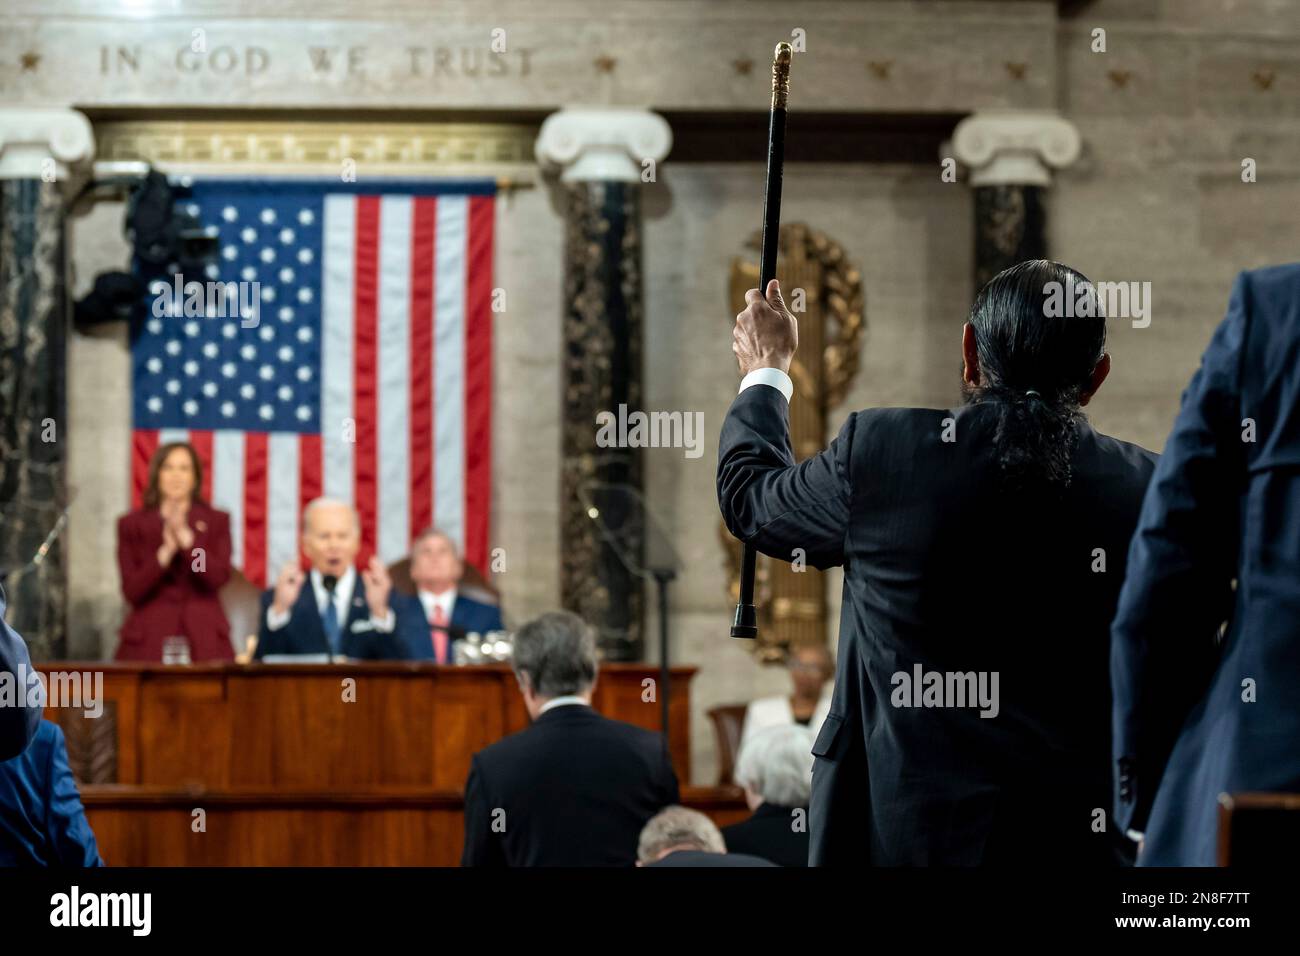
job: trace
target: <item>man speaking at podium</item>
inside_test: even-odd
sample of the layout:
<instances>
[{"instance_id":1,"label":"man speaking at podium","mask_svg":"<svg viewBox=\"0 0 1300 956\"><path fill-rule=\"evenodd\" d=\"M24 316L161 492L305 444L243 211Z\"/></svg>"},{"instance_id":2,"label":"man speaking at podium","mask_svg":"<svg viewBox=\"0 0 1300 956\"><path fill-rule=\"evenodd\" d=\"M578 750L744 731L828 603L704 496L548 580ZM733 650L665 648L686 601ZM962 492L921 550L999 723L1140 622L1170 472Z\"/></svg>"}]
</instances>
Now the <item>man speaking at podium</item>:
<instances>
[{"instance_id":1,"label":"man speaking at podium","mask_svg":"<svg viewBox=\"0 0 1300 956\"><path fill-rule=\"evenodd\" d=\"M748 308L738 316L732 344L746 378L722 426L717 482L720 506L730 532L762 552L789 562L798 548L814 567L844 566L844 583L836 683L829 712L816 740L810 817L810 864L930 865L1115 863L1132 849L1110 820L1109 630L1131 537L1155 455L1092 430L1081 411L1107 377L1106 324L1094 289L1083 276L1059 263L1038 260L1018 264L995 277L978 295L960 337L964 406L956 409L880 408L852 413L830 448L796 465L789 441L790 365L799 337L776 284L747 293ZM1077 291L1068 314L1053 307L1052 289Z\"/></svg>"},{"instance_id":2,"label":"man speaking at podium","mask_svg":"<svg viewBox=\"0 0 1300 956\"><path fill-rule=\"evenodd\" d=\"M409 615L404 602L392 600L391 580L381 560L372 556L366 571L358 575L354 563L361 541L359 518L355 510L346 503L322 497L309 502L302 515L302 547L313 568L305 575L296 562L285 563L273 588L263 594L260 634L255 657L260 660L268 656L327 655L355 659L403 659L422 631L421 622Z\"/></svg>"}]
</instances>

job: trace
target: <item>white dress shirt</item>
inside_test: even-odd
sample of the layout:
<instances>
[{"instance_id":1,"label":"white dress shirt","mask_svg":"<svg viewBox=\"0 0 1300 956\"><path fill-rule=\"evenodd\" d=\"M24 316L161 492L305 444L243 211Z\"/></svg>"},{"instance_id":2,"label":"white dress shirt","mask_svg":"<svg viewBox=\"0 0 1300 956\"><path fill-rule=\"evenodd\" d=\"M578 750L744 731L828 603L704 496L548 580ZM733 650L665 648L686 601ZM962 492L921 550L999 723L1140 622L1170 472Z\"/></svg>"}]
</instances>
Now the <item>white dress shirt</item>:
<instances>
[{"instance_id":1,"label":"white dress shirt","mask_svg":"<svg viewBox=\"0 0 1300 956\"><path fill-rule=\"evenodd\" d=\"M765 385L775 388L781 392L788 402L792 400L793 390L793 383L788 374L780 369L772 367L765 367L752 370L741 380L739 392L756 385Z\"/></svg>"},{"instance_id":2,"label":"white dress shirt","mask_svg":"<svg viewBox=\"0 0 1300 956\"><path fill-rule=\"evenodd\" d=\"M539 715L545 713L549 710L563 706L579 705L590 706L589 700L583 697L575 695L565 695L553 698L539 708Z\"/></svg>"},{"instance_id":3,"label":"white dress shirt","mask_svg":"<svg viewBox=\"0 0 1300 956\"><path fill-rule=\"evenodd\" d=\"M771 726L791 725L796 723L790 703L789 694L753 700L747 707L738 754L758 731ZM829 711L832 696L833 684L828 680L807 728L814 740Z\"/></svg>"},{"instance_id":4,"label":"white dress shirt","mask_svg":"<svg viewBox=\"0 0 1300 956\"><path fill-rule=\"evenodd\" d=\"M457 588L453 587L438 594L424 590L417 590L418 598L424 610L426 622L432 623L434 609L440 607L444 613L444 619L449 627L457 595Z\"/></svg>"},{"instance_id":5,"label":"white dress shirt","mask_svg":"<svg viewBox=\"0 0 1300 956\"><path fill-rule=\"evenodd\" d=\"M333 593L333 600L339 623L341 629L345 628L349 613L349 608L357 582L357 574L354 567L350 567L339 578ZM323 583L323 575L314 567L308 576L314 594L318 611L323 617L330 595ZM267 608L267 626L271 631L279 630L287 624L292 614L292 609L278 614L272 606ZM395 616L390 607L382 620L370 614L370 622L378 632L391 633L395 626Z\"/></svg>"}]
</instances>

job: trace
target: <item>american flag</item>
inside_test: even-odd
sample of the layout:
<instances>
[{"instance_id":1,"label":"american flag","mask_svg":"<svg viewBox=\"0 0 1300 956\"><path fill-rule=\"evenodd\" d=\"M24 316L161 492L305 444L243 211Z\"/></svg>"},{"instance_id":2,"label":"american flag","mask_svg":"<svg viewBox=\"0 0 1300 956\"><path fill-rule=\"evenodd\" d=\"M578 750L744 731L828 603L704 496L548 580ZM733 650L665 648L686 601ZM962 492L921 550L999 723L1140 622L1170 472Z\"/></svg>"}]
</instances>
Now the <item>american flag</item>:
<instances>
[{"instance_id":1,"label":"american flag","mask_svg":"<svg viewBox=\"0 0 1300 956\"><path fill-rule=\"evenodd\" d=\"M407 554L413 535L435 523L457 538L471 564L486 568L490 501L492 277L495 182L484 180L350 184L309 180L246 180L196 179L180 204L218 234L219 263L183 281L259 283L260 312L256 326L227 307L226 318L155 312L152 303L133 344L133 490L139 507L150 457L162 442L188 439L204 461L203 496L231 516L233 560L251 582L264 586L284 562L300 556L299 521L304 504L322 494L353 503L362 518L361 563L376 553L388 563Z\"/></svg>"}]
</instances>

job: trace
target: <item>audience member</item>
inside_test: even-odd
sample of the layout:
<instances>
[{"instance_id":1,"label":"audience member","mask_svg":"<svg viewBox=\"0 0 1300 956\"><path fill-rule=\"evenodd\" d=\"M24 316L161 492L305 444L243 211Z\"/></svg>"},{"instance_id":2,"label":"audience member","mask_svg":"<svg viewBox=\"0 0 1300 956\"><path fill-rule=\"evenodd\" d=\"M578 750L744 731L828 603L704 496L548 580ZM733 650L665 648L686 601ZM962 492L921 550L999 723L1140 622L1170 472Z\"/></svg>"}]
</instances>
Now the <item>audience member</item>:
<instances>
[{"instance_id":1,"label":"audience member","mask_svg":"<svg viewBox=\"0 0 1300 956\"><path fill-rule=\"evenodd\" d=\"M783 866L807 867L809 847L807 810L811 788L813 733L794 724L766 728L751 736L738 758L734 779L745 791L746 801L753 813L749 819L725 827L722 831L729 851L758 856Z\"/></svg>"},{"instance_id":2,"label":"audience member","mask_svg":"<svg viewBox=\"0 0 1300 956\"><path fill-rule=\"evenodd\" d=\"M696 810L674 805L663 810L649 821L640 833L637 849L637 865L643 867L775 867L770 861L747 855L728 853L721 832L707 816Z\"/></svg>"},{"instance_id":3,"label":"audience member","mask_svg":"<svg viewBox=\"0 0 1300 956\"><path fill-rule=\"evenodd\" d=\"M142 506L119 519L118 526L118 561L124 596L130 608L120 632L116 660L162 661L164 640L182 636L188 641L190 661L234 660L229 624L217 595L231 575L231 539L228 513L209 506L202 498L202 465L194 448L184 441L162 444L151 458Z\"/></svg>"},{"instance_id":4,"label":"audience member","mask_svg":"<svg viewBox=\"0 0 1300 956\"><path fill-rule=\"evenodd\" d=\"M520 628L515 637L513 667L532 725L474 755L465 790L465 837L462 866L629 866L634 863L640 829L660 808L678 801L678 785L663 735L603 717L590 706L598 669L595 642L591 628L572 612L547 613Z\"/></svg>"}]
</instances>

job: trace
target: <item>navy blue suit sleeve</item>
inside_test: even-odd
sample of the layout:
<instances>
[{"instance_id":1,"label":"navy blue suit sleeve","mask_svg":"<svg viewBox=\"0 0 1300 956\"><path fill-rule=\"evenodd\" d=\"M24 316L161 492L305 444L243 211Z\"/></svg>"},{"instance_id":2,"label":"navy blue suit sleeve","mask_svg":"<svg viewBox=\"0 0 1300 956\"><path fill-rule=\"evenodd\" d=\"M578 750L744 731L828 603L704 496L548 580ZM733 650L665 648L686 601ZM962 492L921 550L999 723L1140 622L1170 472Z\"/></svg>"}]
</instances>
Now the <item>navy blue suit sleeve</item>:
<instances>
[{"instance_id":1,"label":"navy blue suit sleeve","mask_svg":"<svg viewBox=\"0 0 1300 956\"><path fill-rule=\"evenodd\" d=\"M15 706L0 706L0 761L22 754L34 736L42 716L42 707L26 707L30 685L39 681L31 667L29 653L25 642L4 620L5 604L0 600L0 675L12 675L6 682L12 681ZM26 681L19 681L21 675L26 675Z\"/></svg>"},{"instance_id":2,"label":"navy blue suit sleeve","mask_svg":"<svg viewBox=\"0 0 1300 956\"><path fill-rule=\"evenodd\" d=\"M1217 632L1229 614L1239 543L1239 500L1244 470L1240 361L1251 309L1249 278L1244 274L1237 279L1225 319L1218 328L1184 394L1181 411L1150 481L1128 556L1127 572L1112 629L1113 752L1117 765L1117 822L1124 828L1143 830L1167 758L1191 708L1204 692L1218 659Z\"/></svg>"},{"instance_id":3,"label":"navy blue suit sleeve","mask_svg":"<svg viewBox=\"0 0 1300 956\"><path fill-rule=\"evenodd\" d=\"M51 747L46 777L49 788L46 827L60 865L68 867L98 867L104 865L97 848L97 842L85 814L75 779L69 765L63 731L53 724L55 732Z\"/></svg>"},{"instance_id":4,"label":"navy blue suit sleeve","mask_svg":"<svg viewBox=\"0 0 1300 956\"><path fill-rule=\"evenodd\" d=\"M821 569L843 563L845 538L849 519L851 491L848 465L856 417L852 414L828 449L796 464L789 440L789 405L778 389L758 384L740 393L728 412L721 431L717 477L718 500L724 521L731 534L765 554L789 563L797 557L796 549L801 549L809 564Z\"/></svg>"},{"instance_id":5,"label":"navy blue suit sleeve","mask_svg":"<svg viewBox=\"0 0 1300 956\"><path fill-rule=\"evenodd\" d=\"M393 609L396 621L393 637L397 644L393 654L397 659L412 660L429 660L433 657L432 646L422 607L418 598L393 591L390 595L390 605Z\"/></svg>"},{"instance_id":6,"label":"navy blue suit sleeve","mask_svg":"<svg viewBox=\"0 0 1300 956\"><path fill-rule=\"evenodd\" d=\"M502 842L502 834L494 829L499 820L508 828L510 821L494 814L478 755L474 755L465 789L464 812L464 840L461 867L503 867L507 865Z\"/></svg>"}]
</instances>

